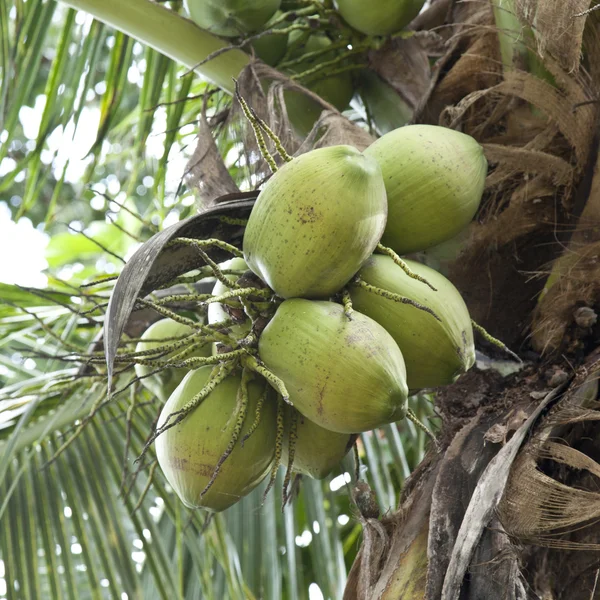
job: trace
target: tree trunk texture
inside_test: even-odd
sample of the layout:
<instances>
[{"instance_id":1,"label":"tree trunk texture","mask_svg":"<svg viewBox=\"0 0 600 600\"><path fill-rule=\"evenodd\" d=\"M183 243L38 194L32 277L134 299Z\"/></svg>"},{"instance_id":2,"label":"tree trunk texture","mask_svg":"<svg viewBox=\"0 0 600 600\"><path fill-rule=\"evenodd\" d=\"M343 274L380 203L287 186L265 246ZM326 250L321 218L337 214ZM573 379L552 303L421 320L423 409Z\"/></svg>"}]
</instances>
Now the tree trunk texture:
<instances>
[{"instance_id":1,"label":"tree trunk texture","mask_svg":"<svg viewBox=\"0 0 600 600\"><path fill-rule=\"evenodd\" d=\"M600 75L599 11L577 18L591 3L515 0L514 7L524 29L535 31L530 37L523 35L512 65L505 65L490 2L433 3L438 20L441 6L447 6L446 27L437 30L447 43L413 121L446 125L474 136L484 147L491 167L481 210L454 256L433 256L462 293L474 319L524 358L523 368L505 377L493 368L475 368L453 385L437 392L435 403L442 420L439 451L433 448L406 484L397 512L378 519L363 516L363 543L348 580L344 600L526 600L590 600L600 597L600 408L598 393L600 370L600 181L598 157L598 94ZM375 70L403 96L403 72L383 61ZM501 356L480 339L481 347L491 356ZM416 35L426 53L431 39ZM533 73L531 57L542 67Z\"/></svg>"}]
</instances>

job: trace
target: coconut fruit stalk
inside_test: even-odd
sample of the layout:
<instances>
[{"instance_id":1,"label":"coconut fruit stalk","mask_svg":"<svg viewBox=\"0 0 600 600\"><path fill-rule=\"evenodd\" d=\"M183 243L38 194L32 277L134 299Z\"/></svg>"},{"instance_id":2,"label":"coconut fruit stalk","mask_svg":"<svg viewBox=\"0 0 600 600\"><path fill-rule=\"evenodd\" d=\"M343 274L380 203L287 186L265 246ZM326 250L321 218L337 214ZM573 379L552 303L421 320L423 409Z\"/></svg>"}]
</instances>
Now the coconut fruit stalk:
<instances>
[{"instance_id":1,"label":"coconut fruit stalk","mask_svg":"<svg viewBox=\"0 0 600 600\"><path fill-rule=\"evenodd\" d=\"M266 22L275 14L281 4L281 0L231 0L185 0L185 7L192 20L202 28L220 36L229 37L243 36L261 29Z\"/></svg>"},{"instance_id":2,"label":"coconut fruit stalk","mask_svg":"<svg viewBox=\"0 0 600 600\"><path fill-rule=\"evenodd\" d=\"M327 298L340 290L360 268L376 247L385 226L387 211L385 188L379 167L374 159L364 156L353 147L342 145L313 150L284 165L267 183L259 195L251 213L244 235L243 246L245 260L252 271L262 279L281 297Z\"/></svg>"},{"instance_id":3,"label":"coconut fruit stalk","mask_svg":"<svg viewBox=\"0 0 600 600\"><path fill-rule=\"evenodd\" d=\"M163 345L172 343L178 340L169 338L183 338L190 335L194 330L186 325L181 324L169 319L161 319L146 329L136 347L136 352L140 352L157 349L157 353L164 362L168 361L173 354L182 352L185 348L179 348L174 352L160 356L159 348ZM141 378L139 382L158 398L164 402L169 397L185 376L189 370L184 368L166 368L155 374L147 376L155 367L139 364L135 364L136 375ZM186 358L211 356L211 344L208 342L194 351ZM140 358L150 358L145 355Z\"/></svg>"},{"instance_id":4,"label":"coconut fruit stalk","mask_svg":"<svg viewBox=\"0 0 600 600\"><path fill-rule=\"evenodd\" d=\"M284 417L285 432L281 464L287 466L289 458L289 446L292 418L296 418L296 434L294 446L293 463L292 467L294 472L309 476L315 479L322 479L328 476L335 467L339 464L350 449L356 438L356 435L336 433L321 427L304 416L290 406L286 406Z\"/></svg>"},{"instance_id":5,"label":"coconut fruit stalk","mask_svg":"<svg viewBox=\"0 0 600 600\"><path fill-rule=\"evenodd\" d=\"M364 154L375 159L381 168L387 193L389 211L387 225L381 241L399 254L421 251L454 237L472 220L481 202L487 171L487 162L481 147L471 136L442 127L427 125L412 125L399 128L384 135L365 150Z\"/></svg>"},{"instance_id":6,"label":"coconut fruit stalk","mask_svg":"<svg viewBox=\"0 0 600 600\"><path fill-rule=\"evenodd\" d=\"M289 393L289 400L300 413L321 427L340 433L356 433L366 431L403 418L406 411L407 388L405 364L400 349L388 332L371 318L354 311L349 319L342 306L332 302L292 299L282 303L262 333L259 342L259 354L266 367L284 382Z\"/></svg>"},{"instance_id":7,"label":"coconut fruit stalk","mask_svg":"<svg viewBox=\"0 0 600 600\"><path fill-rule=\"evenodd\" d=\"M367 35L378 36L388 35L401 30L413 20L419 13L426 0L372 0L368 2L364 0L336 0L337 8L344 20L353 28Z\"/></svg>"},{"instance_id":8,"label":"coconut fruit stalk","mask_svg":"<svg viewBox=\"0 0 600 600\"><path fill-rule=\"evenodd\" d=\"M413 306L388 299L355 284L350 285L350 293L354 308L373 319L386 329L401 349L406 364L408 388L413 389L435 387L452 383L463 373L474 365L475 353L470 315L461 295L451 282L435 270L414 261L405 260L411 270L431 283L438 291L433 291L425 284L409 277L388 256L373 255L359 271L360 279L371 285L408 298L432 309L441 320L438 320L430 314Z\"/></svg>"},{"instance_id":9,"label":"coconut fruit stalk","mask_svg":"<svg viewBox=\"0 0 600 600\"><path fill-rule=\"evenodd\" d=\"M251 381L248 386L247 414L237 442L228 458L224 461L212 486L202 495L219 461L232 439L240 411L241 375L230 375L205 398L202 403L179 423L158 436L155 443L158 461L168 481L184 504L190 508L202 508L215 512L224 510L239 500L257 486L270 470L275 456L276 403L271 391L262 380ZM213 367L201 367L187 375L168 400L160 414L157 429L165 424L170 414L182 409L208 382ZM265 390L269 395L261 409L261 417L257 428L242 446L240 441L253 425L258 402Z\"/></svg>"}]
</instances>

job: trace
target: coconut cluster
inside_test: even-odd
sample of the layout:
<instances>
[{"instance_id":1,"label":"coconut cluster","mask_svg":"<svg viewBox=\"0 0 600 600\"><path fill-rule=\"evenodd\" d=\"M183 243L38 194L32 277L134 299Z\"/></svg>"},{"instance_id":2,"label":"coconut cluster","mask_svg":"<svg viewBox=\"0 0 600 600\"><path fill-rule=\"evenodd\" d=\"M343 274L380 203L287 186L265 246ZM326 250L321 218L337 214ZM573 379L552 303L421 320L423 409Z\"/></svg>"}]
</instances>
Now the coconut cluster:
<instances>
[{"instance_id":1,"label":"coconut cluster","mask_svg":"<svg viewBox=\"0 0 600 600\"><path fill-rule=\"evenodd\" d=\"M438 126L407 126L383 136L362 153L350 146L335 146L309 151L281 167L262 188L245 227L242 255L220 265L213 295L204 302L208 307L207 321L189 329L170 330L172 338L192 340L187 349L189 372L182 378L182 369L160 372L165 392L171 393L158 420L156 447L158 461L173 488L187 505L222 511L251 490L282 463L288 465L287 483L292 472L318 478L328 475L353 445L356 435L406 417L409 391L450 384L475 363L472 323L461 294L443 275L417 262L400 258L401 254L424 250L451 238L471 221L481 201L487 166L482 149L471 137ZM179 342L162 347L166 356L180 350ZM212 331L217 340L207 344L201 331ZM154 389L161 384L144 373ZM161 336L151 327L148 339ZM140 352L151 342L142 339Z\"/></svg>"},{"instance_id":2,"label":"coconut cluster","mask_svg":"<svg viewBox=\"0 0 600 600\"><path fill-rule=\"evenodd\" d=\"M298 2L287 2L282 6L282 0L183 0L187 15L200 27L253 54L268 65L275 67L341 111L347 108L356 90L361 95L370 112L376 115L389 113L368 97L370 92L379 95L382 87L387 87L376 75L363 69L361 54L380 45L380 37L397 33L407 26L423 7L425 0L336 0L334 10L331 4ZM304 94L287 88L284 94L287 115L294 130L304 138L320 115L322 107ZM399 102L395 94L394 106ZM374 79L367 83L370 74Z\"/></svg>"}]
</instances>

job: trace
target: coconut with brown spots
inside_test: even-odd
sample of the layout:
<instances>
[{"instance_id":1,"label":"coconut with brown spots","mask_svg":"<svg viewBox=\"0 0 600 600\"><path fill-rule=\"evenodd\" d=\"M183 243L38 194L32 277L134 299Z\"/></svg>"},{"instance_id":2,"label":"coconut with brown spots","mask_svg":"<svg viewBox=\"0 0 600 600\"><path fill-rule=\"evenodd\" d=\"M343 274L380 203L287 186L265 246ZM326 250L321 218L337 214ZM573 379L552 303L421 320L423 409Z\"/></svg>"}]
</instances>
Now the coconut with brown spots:
<instances>
[{"instance_id":1,"label":"coconut with brown spots","mask_svg":"<svg viewBox=\"0 0 600 600\"><path fill-rule=\"evenodd\" d=\"M226 509L254 489L270 470L275 456L276 404L273 398L268 397L262 406L260 421L251 436L245 440L243 446L239 440L228 457L222 464L212 486L203 494L230 442L236 436L242 440L253 424L258 403L263 393L273 394L262 380L250 381L248 388L245 419L240 424L240 415L244 404L241 397L241 376L232 374L219 384L202 402L199 406L179 423L158 436L155 443L158 461L168 481L184 504L191 508L202 508L216 512ZM212 368L208 366L190 372L173 393L162 410L157 426L157 430L169 422L169 415L184 408L209 380Z\"/></svg>"},{"instance_id":2,"label":"coconut with brown spots","mask_svg":"<svg viewBox=\"0 0 600 600\"><path fill-rule=\"evenodd\" d=\"M327 298L340 290L358 270L374 250L384 230L387 213L386 194L381 172L375 160L363 155L351 146L334 146L311 151L294 159L282 167L267 183L259 195L249 219L243 241L244 257L250 269L262 279L281 297Z\"/></svg>"},{"instance_id":3,"label":"coconut with brown spots","mask_svg":"<svg viewBox=\"0 0 600 600\"><path fill-rule=\"evenodd\" d=\"M405 364L400 349L387 331L370 318L355 311L349 319L341 305L330 302L292 299L282 303L259 339L259 354L266 367L285 383L290 401L299 412L321 427L340 433L356 433L366 431L403 418L406 411L407 389Z\"/></svg>"}]
</instances>

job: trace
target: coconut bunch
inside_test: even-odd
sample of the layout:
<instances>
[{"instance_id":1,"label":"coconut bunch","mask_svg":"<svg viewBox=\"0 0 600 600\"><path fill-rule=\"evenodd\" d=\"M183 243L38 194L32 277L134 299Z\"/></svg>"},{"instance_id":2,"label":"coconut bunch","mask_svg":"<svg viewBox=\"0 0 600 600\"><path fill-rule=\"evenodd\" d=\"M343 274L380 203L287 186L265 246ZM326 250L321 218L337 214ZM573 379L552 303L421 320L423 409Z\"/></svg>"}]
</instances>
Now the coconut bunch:
<instances>
[{"instance_id":1,"label":"coconut bunch","mask_svg":"<svg viewBox=\"0 0 600 600\"><path fill-rule=\"evenodd\" d=\"M269 65L275 67L283 73L341 111L346 109L358 88L362 97L370 97L369 108L377 112L380 103L376 100L386 85L373 73L367 70L367 52L381 46L383 36L390 36L402 31L419 12L424 4L424 0L376 0L367 3L363 0L338 0L334 3L320 0L296 2L277 0L185 0L186 13L198 26L229 41L232 47L242 47ZM323 107L312 98L291 86L284 93L287 114L294 130L303 138L310 132ZM394 106L399 101L394 94Z\"/></svg>"},{"instance_id":2,"label":"coconut bunch","mask_svg":"<svg viewBox=\"0 0 600 600\"><path fill-rule=\"evenodd\" d=\"M169 393L154 433L158 460L168 480L186 505L220 511L239 500L270 474L269 490L281 463L287 466L284 499L293 473L322 478L330 473L352 446L358 434L413 415L406 406L410 391L450 384L475 363L472 324L465 303L452 283L434 270L400 255L425 249L452 237L472 220L481 200L487 166L481 147L467 135L435 126L407 126L385 135L362 153L347 145L316 149L291 160L273 174L260 192L244 229L243 252L218 240L195 241L203 245L216 244L236 255L230 262L208 265L217 280L212 293L199 298L207 316L199 320L180 319L179 328L154 325L138 344L139 373L153 390L162 383L150 369L159 356L167 370L161 371L163 394ZM150 346L168 331L168 342Z\"/></svg>"}]
</instances>

